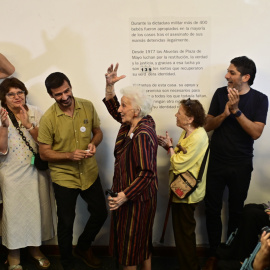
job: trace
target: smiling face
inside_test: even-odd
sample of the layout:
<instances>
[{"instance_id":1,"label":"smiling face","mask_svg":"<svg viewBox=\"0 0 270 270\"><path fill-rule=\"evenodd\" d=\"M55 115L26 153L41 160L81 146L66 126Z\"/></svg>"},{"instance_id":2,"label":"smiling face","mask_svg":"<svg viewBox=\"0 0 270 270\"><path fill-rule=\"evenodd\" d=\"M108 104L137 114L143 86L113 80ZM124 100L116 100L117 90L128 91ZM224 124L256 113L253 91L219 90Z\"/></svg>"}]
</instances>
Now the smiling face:
<instances>
[{"instance_id":1,"label":"smiling face","mask_svg":"<svg viewBox=\"0 0 270 270\"><path fill-rule=\"evenodd\" d=\"M121 99L121 103L119 109L118 107L118 111L121 115L122 121L122 123L132 124L133 120L138 116L138 110L133 108L133 105L130 99L124 96Z\"/></svg>"},{"instance_id":2,"label":"smiling face","mask_svg":"<svg viewBox=\"0 0 270 270\"><path fill-rule=\"evenodd\" d=\"M52 94L50 96L55 99L55 100L58 104L60 108L60 109L64 110L70 107L73 103L73 96L72 89L69 85L68 82L64 81L64 83L60 87L53 89L51 89Z\"/></svg>"},{"instance_id":3,"label":"smiling face","mask_svg":"<svg viewBox=\"0 0 270 270\"><path fill-rule=\"evenodd\" d=\"M8 108L12 110L20 108L21 105L25 105L25 92L18 88L11 87L6 95L6 104Z\"/></svg>"},{"instance_id":4,"label":"smiling face","mask_svg":"<svg viewBox=\"0 0 270 270\"><path fill-rule=\"evenodd\" d=\"M226 73L225 77L228 82L228 88L234 88L241 92L243 85L246 85L250 76L249 74L245 75L242 76L241 74L233 64L230 64L230 65L227 70L227 75Z\"/></svg>"}]
</instances>

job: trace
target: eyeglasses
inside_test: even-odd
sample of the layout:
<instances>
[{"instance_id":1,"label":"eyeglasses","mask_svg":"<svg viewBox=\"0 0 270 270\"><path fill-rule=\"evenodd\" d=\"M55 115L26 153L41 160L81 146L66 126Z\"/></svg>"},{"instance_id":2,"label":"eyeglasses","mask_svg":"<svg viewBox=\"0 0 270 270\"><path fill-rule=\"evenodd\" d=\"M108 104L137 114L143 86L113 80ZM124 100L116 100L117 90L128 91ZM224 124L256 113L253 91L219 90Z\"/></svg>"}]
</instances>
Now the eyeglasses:
<instances>
[{"instance_id":1,"label":"eyeglasses","mask_svg":"<svg viewBox=\"0 0 270 270\"><path fill-rule=\"evenodd\" d=\"M13 99L13 97L14 99L17 94L19 96L17 97L22 97L25 93L25 91L21 90L16 93L10 92L6 94L6 96Z\"/></svg>"}]
</instances>

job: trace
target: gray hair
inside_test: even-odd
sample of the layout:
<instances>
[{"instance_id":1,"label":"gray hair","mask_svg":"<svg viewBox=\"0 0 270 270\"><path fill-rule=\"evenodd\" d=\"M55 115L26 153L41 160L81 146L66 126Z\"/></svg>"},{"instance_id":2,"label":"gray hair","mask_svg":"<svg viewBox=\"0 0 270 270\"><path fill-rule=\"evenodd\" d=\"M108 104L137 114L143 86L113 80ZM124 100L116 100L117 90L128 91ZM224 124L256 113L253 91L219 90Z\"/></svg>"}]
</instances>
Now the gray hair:
<instances>
[{"instance_id":1,"label":"gray hair","mask_svg":"<svg viewBox=\"0 0 270 270\"><path fill-rule=\"evenodd\" d=\"M133 108L136 109L137 109L138 106L140 110L138 117L143 117L149 114L152 110L153 102L152 98L148 95L147 95L145 90L139 86L127 86L129 87L122 88L120 91L121 94L126 97L130 99L132 103Z\"/></svg>"}]
</instances>

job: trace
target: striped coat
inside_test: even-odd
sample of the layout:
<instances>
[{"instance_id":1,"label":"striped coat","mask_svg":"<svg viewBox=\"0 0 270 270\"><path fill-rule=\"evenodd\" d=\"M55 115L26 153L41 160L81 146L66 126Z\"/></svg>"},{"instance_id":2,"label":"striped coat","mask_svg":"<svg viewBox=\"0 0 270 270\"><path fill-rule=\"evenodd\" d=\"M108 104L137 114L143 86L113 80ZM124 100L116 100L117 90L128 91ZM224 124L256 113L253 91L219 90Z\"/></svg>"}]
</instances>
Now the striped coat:
<instances>
[{"instance_id":1,"label":"striped coat","mask_svg":"<svg viewBox=\"0 0 270 270\"><path fill-rule=\"evenodd\" d=\"M115 159L115 166L112 191L119 192L123 191L129 200L117 210L113 212L113 216L111 226L110 246L112 251L115 244L114 239L117 241L117 250L113 250L117 256L121 265L137 265L150 257L152 246L152 230L156 207L156 199L158 183L157 176L157 168L156 163L158 142L155 130L155 122L149 115L142 118L134 130L132 138L127 135L131 126L124 124L121 125L116 141L114 153ZM119 107L119 103L116 97L112 99L104 102L109 112L115 120L121 123L121 119L120 115L117 111Z\"/></svg>"}]
</instances>

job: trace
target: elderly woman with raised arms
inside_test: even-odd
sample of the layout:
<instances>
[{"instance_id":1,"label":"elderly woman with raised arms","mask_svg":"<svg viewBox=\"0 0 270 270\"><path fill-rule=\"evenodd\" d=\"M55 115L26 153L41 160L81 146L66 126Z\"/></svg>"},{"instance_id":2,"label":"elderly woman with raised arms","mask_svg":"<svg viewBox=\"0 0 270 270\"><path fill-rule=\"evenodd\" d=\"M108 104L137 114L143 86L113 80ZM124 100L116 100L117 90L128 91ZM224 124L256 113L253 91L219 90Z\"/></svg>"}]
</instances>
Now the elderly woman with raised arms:
<instances>
[{"instance_id":1,"label":"elderly woman with raised arms","mask_svg":"<svg viewBox=\"0 0 270 270\"><path fill-rule=\"evenodd\" d=\"M158 141L155 129L155 123L153 119L149 114L152 108L152 101L140 87L127 87L121 90L122 96L120 104L114 92L114 84L125 76L117 77L118 63L114 68L112 64L108 69L106 75L106 94L103 101L112 117L121 124L117 137L114 151L115 161L112 191L117 193L117 197L108 196L110 210L114 212L112 215L110 244L111 252L113 249L118 261L122 265L124 270L135 270L137 265L141 265L141 270L151 270L152 240L152 229L156 210L157 190L158 185L156 160L157 154Z\"/></svg>"},{"instance_id":2,"label":"elderly woman with raised arms","mask_svg":"<svg viewBox=\"0 0 270 270\"><path fill-rule=\"evenodd\" d=\"M176 119L176 125L183 130L177 145L173 148L172 140L167 131L165 136L158 136L158 142L170 155L170 163L169 178L170 184L174 179L176 175L188 171L193 174L193 176L197 178L208 146L208 137L206 132L203 127L205 120L205 112L200 102L196 100L191 100L190 99L180 101L179 109L175 115ZM197 189L186 198L184 199L179 199L174 193L172 199L172 220L175 240L178 260L181 269L196 270L200 269L199 263L196 253L196 237L195 233L196 221L194 216L194 212L198 202L203 200L205 193L206 176L207 166L205 166L202 180L198 185Z\"/></svg>"}]
</instances>

